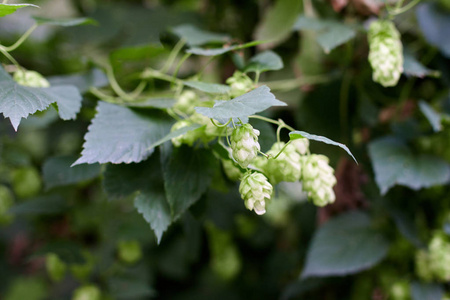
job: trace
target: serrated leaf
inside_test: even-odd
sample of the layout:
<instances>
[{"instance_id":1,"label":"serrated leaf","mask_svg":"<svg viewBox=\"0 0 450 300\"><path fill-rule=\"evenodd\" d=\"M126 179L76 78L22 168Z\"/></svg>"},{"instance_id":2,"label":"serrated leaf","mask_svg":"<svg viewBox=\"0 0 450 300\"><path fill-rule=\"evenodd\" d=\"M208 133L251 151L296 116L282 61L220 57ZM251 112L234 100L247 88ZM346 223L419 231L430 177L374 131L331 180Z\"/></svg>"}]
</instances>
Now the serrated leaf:
<instances>
[{"instance_id":1,"label":"serrated leaf","mask_svg":"<svg viewBox=\"0 0 450 300\"><path fill-rule=\"evenodd\" d=\"M419 26L422 32L424 37L430 45L436 46L448 59L450 56L450 36L448 33L448 28L450 28L450 17L448 13L444 10L440 9L439 3L427 2L429 3L423 3L417 6L416 10L416 14Z\"/></svg>"},{"instance_id":2,"label":"serrated leaf","mask_svg":"<svg viewBox=\"0 0 450 300\"><path fill-rule=\"evenodd\" d=\"M301 277L303 278L310 277L341 276L352 274L365 270L379 263L385 256L389 248L389 244L383 235L370 227L370 218L365 214L361 212L350 212L332 219L325 224L316 231L309 246L306 258L306 262Z\"/></svg>"},{"instance_id":3,"label":"serrated leaf","mask_svg":"<svg viewBox=\"0 0 450 300\"><path fill-rule=\"evenodd\" d=\"M67 200L58 195L47 195L30 199L25 202L16 205L11 207L7 212L14 215L36 215L57 214L62 212L68 209Z\"/></svg>"},{"instance_id":4,"label":"serrated leaf","mask_svg":"<svg viewBox=\"0 0 450 300\"><path fill-rule=\"evenodd\" d=\"M369 144L369 155L371 159L375 175L375 180L383 196L387 191L396 184L406 186L415 190L449 182L450 178L450 166L443 160L439 158L427 155L413 155L404 142L392 137L386 137L374 141Z\"/></svg>"},{"instance_id":5,"label":"serrated leaf","mask_svg":"<svg viewBox=\"0 0 450 300\"><path fill-rule=\"evenodd\" d=\"M437 77L440 75L440 71L431 70L422 65L419 61L417 61L415 57L410 54L404 51L403 56L403 73L407 75L422 78L427 77L425 76Z\"/></svg>"},{"instance_id":6,"label":"serrated leaf","mask_svg":"<svg viewBox=\"0 0 450 300\"><path fill-rule=\"evenodd\" d=\"M243 118L258 112L260 112L272 106L287 106L284 102L277 100L270 90L267 86L261 86L245 94L228 101L217 100L212 108L206 107L197 107L195 108L197 112L210 118L221 120L227 120L230 118Z\"/></svg>"},{"instance_id":7,"label":"serrated leaf","mask_svg":"<svg viewBox=\"0 0 450 300\"><path fill-rule=\"evenodd\" d=\"M34 16L33 17L37 24L42 25L55 25L59 26L68 27L83 25L97 25L98 23L94 19L85 17L79 18L56 19L50 18L40 17Z\"/></svg>"},{"instance_id":8,"label":"serrated leaf","mask_svg":"<svg viewBox=\"0 0 450 300\"><path fill-rule=\"evenodd\" d=\"M306 138L310 140L313 140L337 146L345 150L354 160L357 163L356 159L346 145L339 143L325 137L307 133L308 132L300 131L293 131L289 133L290 139L291 140L293 140L301 138Z\"/></svg>"},{"instance_id":9,"label":"serrated leaf","mask_svg":"<svg viewBox=\"0 0 450 300\"><path fill-rule=\"evenodd\" d=\"M224 34L215 33L203 30L200 29L190 24L183 24L173 28L172 31L181 38L185 39L188 45L193 46L199 46L204 44L216 42L217 43L225 43L231 39L228 35Z\"/></svg>"},{"instance_id":10,"label":"serrated leaf","mask_svg":"<svg viewBox=\"0 0 450 300\"><path fill-rule=\"evenodd\" d=\"M1 66L0 69L0 111L5 118L9 118L16 132L22 118L26 118L27 116L36 112L45 110L51 103L58 103L60 117L66 120L75 118L76 114L79 110L82 98L77 89L72 86L58 86L46 88L38 88L23 86L15 82Z\"/></svg>"},{"instance_id":11,"label":"serrated leaf","mask_svg":"<svg viewBox=\"0 0 450 300\"><path fill-rule=\"evenodd\" d=\"M34 7L39 8L38 6L31 4L0 4L0 17L3 17L7 15L11 14L15 12L19 9L25 7Z\"/></svg>"},{"instance_id":12,"label":"serrated leaf","mask_svg":"<svg viewBox=\"0 0 450 300\"><path fill-rule=\"evenodd\" d=\"M294 0L278 0L273 7L269 8L259 24L257 26L255 37L257 39L266 40L270 40L268 46L272 47L278 44L287 38L291 33L291 29L297 18L297 17L301 10L302 6L301 2Z\"/></svg>"},{"instance_id":13,"label":"serrated leaf","mask_svg":"<svg viewBox=\"0 0 450 300\"><path fill-rule=\"evenodd\" d=\"M90 165L84 164L72 167L71 168L71 164L75 161L76 157L70 156L61 156L57 157L53 157L46 160L42 168L43 178L46 188L50 189L54 187L68 185L73 184L84 181L90 180L99 176L101 170L100 165L96 164Z\"/></svg>"},{"instance_id":14,"label":"serrated leaf","mask_svg":"<svg viewBox=\"0 0 450 300\"><path fill-rule=\"evenodd\" d=\"M428 104L422 100L420 101L419 102L419 107L421 111L425 116L432 126L432 127L435 132L438 132L442 130L442 126L441 122L442 116L438 113Z\"/></svg>"},{"instance_id":15,"label":"serrated leaf","mask_svg":"<svg viewBox=\"0 0 450 300\"><path fill-rule=\"evenodd\" d=\"M155 148L149 148L151 145L165 136L170 132L172 121L168 116L159 111L136 111L129 108L113 104L103 102L99 102L97 109L98 112L88 129L82 151L81 156L73 165L85 163L124 163L139 162L150 156L153 152Z\"/></svg>"},{"instance_id":16,"label":"serrated leaf","mask_svg":"<svg viewBox=\"0 0 450 300\"><path fill-rule=\"evenodd\" d=\"M297 20L293 27L294 30L311 30L317 32L316 39L321 46L326 54L335 48L345 43L356 36L356 30L349 26L337 21L331 20L324 20L308 17L301 15Z\"/></svg>"},{"instance_id":17,"label":"serrated leaf","mask_svg":"<svg viewBox=\"0 0 450 300\"><path fill-rule=\"evenodd\" d=\"M173 149L167 145L163 148L162 161L162 165L166 195L168 201L170 206L172 216L174 220L180 217L191 205L195 203L208 188L217 165L217 161L211 151L206 149L194 149L190 147L184 146Z\"/></svg>"},{"instance_id":18,"label":"serrated leaf","mask_svg":"<svg viewBox=\"0 0 450 300\"><path fill-rule=\"evenodd\" d=\"M283 61L279 55L272 51L265 51L251 58L248 64L243 71L248 72L257 72L259 73L272 70L279 70L283 68Z\"/></svg>"},{"instance_id":19,"label":"serrated leaf","mask_svg":"<svg viewBox=\"0 0 450 300\"><path fill-rule=\"evenodd\" d=\"M229 92L230 91L230 87L226 85L221 84L209 83L197 81L184 81L183 84L190 87L207 93L216 94L225 94Z\"/></svg>"},{"instance_id":20,"label":"serrated leaf","mask_svg":"<svg viewBox=\"0 0 450 300\"><path fill-rule=\"evenodd\" d=\"M412 299L415 300L439 300L443 299L444 293L444 289L441 285L434 283L430 283L418 282L416 281L411 283L411 291Z\"/></svg>"},{"instance_id":21,"label":"serrated leaf","mask_svg":"<svg viewBox=\"0 0 450 300\"><path fill-rule=\"evenodd\" d=\"M188 53L205 56L215 56L223 54L231 51L243 49L250 47L256 46L260 44L267 42L265 41L253 41L248 43L239 45L230 46L219 48L213 48L209 49L205 48L193 47L185 51Z\"/></svg>"},{"instance_id":22,"label":"serrated leaf","mask_svg":"<svg viewBox=\"0 0 450 300\"><path fill-rule=\"evenodd\" d=\"M176 99L170 98L150 98L140 101L135 101L124 104L129 107L144 108L153 108L164 109L171 108L176 103Z\"/></svg>"},{"instance_id":23,"label":"serrated leaf","mask_svg":"<svg viewBox=\"0 0 450 300\"><path fill-rule=\"evenodd\" d=\"M150 225L154 231L158 242L159 243L163 233L168 227L172 220L169 206L166 199L159 155L153 155L147 160L137 164L108 165L104 175L104 188L107 195L110 200L123 198L134 194L134 205L138 211Z\"/></svg>"},{"instance_id":24,"label":"serrated leaf","mask_svg":"<svg viewBox=\"0 0 450 300\"><path fill-rule=\"evenodd\" d=\"M84 73L49 77L46 79L50 82L51 86L69 85L73 85L78 89L80 93L84 93L88 91L90 87L101 87L107 85L108 81L106 76L103 71L97 69L93 69L89 71Z\"/></svg>"}]
</instances>

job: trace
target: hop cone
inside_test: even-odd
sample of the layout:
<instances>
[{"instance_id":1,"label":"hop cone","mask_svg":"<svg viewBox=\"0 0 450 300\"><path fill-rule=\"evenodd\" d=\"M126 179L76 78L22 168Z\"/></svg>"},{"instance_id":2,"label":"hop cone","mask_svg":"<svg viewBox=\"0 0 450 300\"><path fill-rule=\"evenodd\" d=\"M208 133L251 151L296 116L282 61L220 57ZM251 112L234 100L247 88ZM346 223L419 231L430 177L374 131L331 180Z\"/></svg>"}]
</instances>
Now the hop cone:
<instances>
[{"instance_id":1,"label":"hop cone","mask_svg":"<svg viewBox=\"0 0 450 300\"><path fill-rule=\"evenodd\" d=\"M17 70L14 74L13 79L18 83L21 85L33 87L43 88L48 87L51 85L49 83L42 75L35 71L31 71Z\"/></svg>"},{"instance_id":2,"label":"hop cone","mask_svg":"<svg viewBox=\"0 0 450 300\"><path fill-rule=\"evenodd\" d=\"M303 190L307 192L309 196L315 205L322 207L335 201L335 195L332 187L336 184L336 179L334 175L334 170L328 164L328 157L321 155L316 155L312 154L312 155L301 157L302 163L302 170Z\"/></svg>"},{"instance_id":3,"label":"hop cone","mask_svg":"<svg viewBox=\"0 0 450 300\"><path fill-rule=\"evenodd\" d=\"M430 267L430 259L429 254L427 251L423 250L419 250L416 252L415 259L415 268L417 276L421 279L428 282L433 280L433 272Z\"/></svg>"},{"instance_id":4,"label":"hop cone","mask_svg":"<svg viewBox=\"0 0 450 300\"><path fill-rule=\"evenodd\" d=\"M429 244L429 256L430 268L434 274L437 279L441 281L450 281L450 240L447 235L443 232L436 232L433 237Z\"/></svg>"},{"instance_id":5,"label":"hop cone","mask_svg":"<svg viewBox=\"0 0 450 300\"><path fill-rule=\"evenodd\" d=\"M196 112L194 108L200 103L198 98L196 94L192 91L184 91L179 97L177 101L174 106L174 108L183 113L187 115L190 115Z\"/></svg>"},{"instance_id":6,"label":"hop cone","mask_svg":"<svg viewBox=\"0 0 450 300\"><path fill-rule=\"evenodd\" d=\"M242 179L240 184L239 191L247 209L254 210L256 214L261 215L265 213L266 211L265 207L267 202L270 201L273 190L272 185L268 181L266 177L262 173L256 172L248 171Z\"/></svg>"},{"instance_id":7,"label":"hop cone","mask_svg":"<svg viewBox=\"0 0 450 300\"><path fill-rule=\"evenodd\" d=\"M294 182L300 180L301 170L301 156L293 145L289 144L283 151L276 159L270 159L266 160L266 164L262 167L266 175L268 176L271 183L276 184L282 181ZM283 142L279 142L274 144L267 154L275 157L286 144Z\"/></svg>"},{"instance_id":8,"label":"hop cone","mask_svg":"<svg viewBox=\"0 0 450 300\"><path fill-rule=\"evenodd\" d=\"M259 131L255 129L248 123L234 129L231 135L230 139L233 157L242 167L246 168L250 163L257 155L257 153L260 149L260 146L258 142Z\"/></svg>"},{"instance_id":9,"label":"hop cone","mask_svg":"<svg viewBox=\"0 0 450 300\"><path fill-rule=\"evenodd\" d=\"M177 147L181 146L182 144L186 144L192 146L197 140L201 140L205 144L211 141L220 134L220 129L215 126L211 123L210 119L200 114L194 113L191 117L178 121L172 126L171 130L172 132L179 129L196 124L203 125L203 126L194 130L189 131L182 135L174 138L172 140L173 145Z\"/></svg>"},{"instance_id":10,"label":"hop cone","mask_svg":"<svg viewBox=\"0 0 450 300\"><path fill-rule=\"evenodd\" d=\"M237 71L232 75L234 76L227 78L226 82L230 87L231 89L230 94L232 98L234 98L244 94L248 92L254 88L254 84L252 80L245 74L239 71Z\"/></svg>"},{"instance_id":11,"label":"hop cone","mask_svg":"<svg viewBox=\"0 0 450 300\"><path fill-rule=\"evenodd\" d=\"M309 140L305 138L300 138L302 139L298 139L291 141L291 145L293 145L298 153L302 155L304 155L308 152L309 148Z\"/></svg>"},{"instance_id":12,"label":"hop cone","mask_svg":"<svg viewBox=\"0 0 450 300\"><path fill-rule=\"evenodd\" d=\"M369 61L373 70L373 80L386 87L396 85L403 70L403 61L402 44L400 39L400 35L392 21L384 20L378 20L371 23L368 34L368 39L370 48L369 55Z\"/></svg>"}]
</instances>

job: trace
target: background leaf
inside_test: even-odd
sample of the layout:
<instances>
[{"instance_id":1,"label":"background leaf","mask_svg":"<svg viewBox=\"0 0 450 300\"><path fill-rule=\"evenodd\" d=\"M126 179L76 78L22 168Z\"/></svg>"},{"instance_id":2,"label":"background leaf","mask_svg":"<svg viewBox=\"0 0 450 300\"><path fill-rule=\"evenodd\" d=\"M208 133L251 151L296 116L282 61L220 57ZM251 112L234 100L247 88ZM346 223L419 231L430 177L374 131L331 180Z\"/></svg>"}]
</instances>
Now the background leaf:
<instances>
[{"instance_id":1,"label":"background leaf","mask_svg":"<svg viewBox=\"0 0 450 300\"><path fill-rule=\"evenodd\" d=\"M279 70L283 68L283 62L280 56L275 53L276 52L270 51L264 51L251 58L248 64L243 71L248 72L259 72L259 73L271 70Z\"/></svg>"},{"instance_id":2,"label":"background leaf","mask_svg":"<svg viewBox=\"0 0 450 300\"><path fill-rule=\"evenodd\" d=\"M313 140L337 146L343 149L353 158L355 162L357 162L355 158L346 145L333 141L325 137L307 133L308 132L300 131L293 131L289 133L290 139L293 140L301 138L306 138L310 140Z\"/></svg>"},{"instance_id":3,"label":"background leaf","mask_svg":"<svg viewBox=\"0 0 450 300\"><path fill-rule=\"evenodd\" d=\"M205 48L193 47L185 51L188 53L205 56L215 56L224 54L231 51L243 49L250 47L256 46L266 42L261 40L262 41L254 41L247 43L244 44L225 47L219 48L209 48L211 49Z\"/></svg>"},{"instance_id":4,"label":"background leaf","mask_svg":"<svg viewBox=\"0 0 450 300\"><path fill-rule=\"evenodd\" d=\"M361 212L350 212L330 220L316 231L310 244L307 254L306 263L301 276L303 278L309 277L338 276L357 273L375 265L383 259L387 253L389 245L385 238L378 232L370 227L370 218L365 214Z\"/></svg>"},{"instance_id":5,"label":"background leaf","mask_svg":"<svg viewBox=\"0 0 450 300\"><path fill-rule=\"evenodd\" d=\"M178 147L173 149L166 144L163 148L162 163L163 168L164 184L166 194L171 210L172 215L174 220L178 218L193 204L194 204L207 189L211 181L215 169L218 168L217 161L211 151L206 149L195 149L185 146Z\"/></svg>"},{"instance_id":6,"label":"background leaf","mask_svg":"<svg viewBox=\"0 0 450 300\"><path fill-rule=\"evenodd\" d=\"M176 26L171 30L181 38L185 39L188 45L193 46L198 46L209 43L225 43L230 40L229 36L225 34L214 33L200 29L190 24L184 24Z\"/></svg>"},{"instance_id":7,"label":"background leaf","mask_svg":"<svg viewBox=\"0 0 450 300\"><path fill-rule=\"evenodd\" d=\"M427 283L419 282L415 281L417 282L412 282L411 287L411 291L412 299L415 300L440 300L442 299L444 295L444 291L442 286L438 284L432 283Z\"/></svg>"},{"instance_id":8,"label":"background leaf","mask_svg":"<svg viewBox=\"0 0 450 300\"><path fill-rule=\"evenodd\" d=\"M182 83L187 86L191 87L204 92L214 94L225 94L229 92L230 91L230 87L226 85L221 84L209 83L197 81L186 81Z\"/></svg>"},{"instance_id":9,"label":"background leaf","mask_svg":"<svg viewBox=\"0 0 450 300\"><path fill-rule=\"evenodd\" d=\"M27 200L27 201L16 205L10 208L8 212L14 215L40 215L57 214L62 212L68 209L68 205L65 199L61 196L57 195L46 195Z\"/></svg>"},{"instance_id":10,"label":"background leaf","mask_svg":"<svg viewBox=\"0 0 450 300\"><path fill-rule=\"evenodd\" d=\"M369 155L371 159L375 174L375 179L382 195L383 195L393 186L397 184L405 186L415 190L440 184L447 183L450 179L450 166L446 162L439 158L421 154L417 156L412 154L408 148L401 140L391 137L386 137L374 141L369 144Z\"/></svg>"},{"instance_id":11,"label":"background leaf","mask_svg":"<svg viewBox=\"0 0 450 300\"><path fill-rule=\"evenodd\" d=\"M440 75L440 72L438 71L431 70L427 68L418 61L417 60L414 56L406 52L404 52L403 57L404 58L403 65L403 73L407 75L416 77L421 78L423 78L427 76L436 77Z\"/></svg>"},{"instance_id":12,"label":"background leaf","mask_svg":"<svg viewBox=\"0 0 450 300\"><path fill-rule=\"evenodd\" d=\"M317 33L316 37L317 41L321 46L326 54L335 48L345 43L356 36L356 31L351 27L340 22L331 20L323 20L304 16L300 16L295 23L293 27L294 30L311 30Z\"/></svg>"},{"instance_id":13,"label":"background leaf","mask_svg":"<svg viewBox=\"0 0 450 300\"><path fill-rule=\"evenodd\" d=\"M89 180L95 178L99 176L101 170L100 165L96 164L89 165L87 164L83 164L72 167L71 168L71 164L77 159L73 156L60 156L56 157L52 157L46 160L42 168L43 177L46 188L50 189L54 187L68 185L80 182Z\"/></svg>"},{"instance_id":14,"label":"background leaf","mask_svg":"<svg viewBox=\"0 0 450 300\"><path fill-rule=\"evenodd\" d=\"M265 48L273 47L287 38L291 33L291 29L301 10L302 5L301 2L294 0L277 0L272 8L271 7L258 25L255 34L255 39L264 40L268 40L271 42L263 47Z\"/></svg>"},{"instance_id":15,"label":"background leaf","mask_svg":"<svg viewBox=\"0 0 450 300\"><path fill-rule=\"evenodd\" d=\"M145 159L154 152L154 148L149 148L153 143L159 140L169 133L172 123L171 119L161 112L157 111L136 111L126 107L103 102L99 102L97 109L98 112L88 129L83 147L82 156L73 164L92 163L104 163L108 162L115 163L124 163L139 162Z\"/></svg>"},{"instance_id":16,"label":"background leaf","mask_svg":"<svg viewBox=\"0 0 450 300\"><path fill-rule=\"evenodd\" d=\"M231 100L225 101L217 100L212 108L206 107L197 107L195 108L197 112L211 118L219 120L227 120L230 118L243 118L258 112L260 112L272 106L286 106L286 104L276 99L267 86L261 86L243 95L237 97Z\"/></svg>"},{"instance_id":17,"label":"background leaf","mask_svg":"<svg viewBox=\"0 0 450 300\"><path fill-rule=\"evenodd\" d=\"M3 17L7 15L11 14L15 12L19 9L25 7L34 7L39 8L38 6L31 4L6 4L2 3L1 5L0 3L0 17Z\"/></svg>"},{"instance_id":18,"label":"background leaf","mask_svg":"<svg viewBox=\"0 0 450 300\"><path fill-rule=\"evenodd\" d=\"M96 25L97 23L98 22L91 18L77 18L57 19L41 17L34 16L33 18L36 22L37 24L42 25L54 25L66 27L76 26L83 25Z\"/></svg>"},{"instance_id":19,"label":"background leaf","mask_svg":"<svg viewBox=\"0 0 450 300\"><path fill-rule=\"evenodd\" d=\"M80 93L84 93L88 91L90 87L102 87L107 85L108 81L106 76L103 71L97 69L93 69L89 71L77 74L58 76L53 76L45 78L50 82L51 86L69 85L73 85L78 89Z\"/></svg>"},{"instance_id":20,"label":"background leaf","mask_svg":"<svg viewBox=\"0 0 450 300\"><path fill-rule=\"evenodd\" d=\"M425 116L432 126L433 130L436 132L438 132L442 130L442 126L441 122L442 116L433 109L429 104L422 100L420 101L419 102L419 107L421 111Z\"/></svg>"}]
</instances>

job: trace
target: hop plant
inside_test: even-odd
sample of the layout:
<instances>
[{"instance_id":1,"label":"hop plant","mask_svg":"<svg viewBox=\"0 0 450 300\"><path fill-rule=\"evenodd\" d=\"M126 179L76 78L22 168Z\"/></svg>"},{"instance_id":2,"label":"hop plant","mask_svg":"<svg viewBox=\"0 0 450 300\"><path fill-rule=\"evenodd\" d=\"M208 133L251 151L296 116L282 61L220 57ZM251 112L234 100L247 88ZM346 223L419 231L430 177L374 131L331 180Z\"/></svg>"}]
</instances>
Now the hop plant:
<instances>
[{"instance_id":1,"label":"hop plant","mask_svg":"<svg viewBox=\"0 0 450 300\"><path fill-rule=\"evenodd\" d=\"M369 61L373 70L373 80L386 87L395 86L397 83L403 70L403 63L402 44L400 39L400 35L392 21L384 20L378 20L371 23L368 33L368 39L370 48L369 55Z\"/></svg>"},{"instance_id":2,"label":"hop plant","mask_svg":"<svg viewBox=\"0 0 450 300\"><path fill-rule=\"evenodd\" d=\"M275 159L271 159L265 160L266 162L262 167L262 168L272 184L276 184L282 181L294 182L300 180L301 170L301 157L297 150L292 144L288 144L285 148L286 143L282 142L276 142L267 153L270 156L274 157L285 147L282 153Z\"/></svg>"},{"instance_id":3,"label":"hop plant","mask_svg":"<svg viewBox=\"0 0 450 300\"><path fill-rule=\"evenodd\" d=\"M20 69L14 73L13 78L16 82L22 85L26 86L42 88L49 87L50 85L49 83L42 75L35 71L27 71Z\"/></svg>"},{"instance_id":4,"label":"hop plant","mask_svg":"<svg viewBox=\"0 0 450 300\"><path fill-rule=\"evenodd\" d=\"M248 123L234 129L231 135L230 140L233 158L243 167L246 168L257 155L258 151L260 150L260 146L258 142L258 137L260 133L258 130L255 129Z\"/></svg>"},{"instance_id":5,"label":"hop plant","mask_svg":"<svg viewBox=\"0 0 450 300\"><path fill-rule=\"evenodd\" d=\"M305 155L308 153L309 149L309 140L305 138L300 138L302 139L296 139L291 141L291 145L295 147L296 151L301 155Z\"/></svg>"},{"instance_id":6,"label":"hop plant","mask_svg":"<svg viewBox=\"0 0 450 300\"><path fill-rule=\"evenodd\" d=\"M266 204L270 201L273 190L273 188L266 177L260 172L248 171L243 177L240 184L239 191L247 209L254 210L256 214L261 215L266 212Z\"/></svg>"},{"instance_id":7,"label":"hop plant","mask_svg":"<svg viewBox=\"0 0 450 300\"><path fill-rule=\"evenodd\" d=\"M188 90L189 91L184 91L179 97L177 101L174 106L174 108L178 111L187 115L191 115L195 113L195 106L199 106L199 100L196 94L192 91Z\"/></svg>"},{"instance_id":8,"label":"hop plant","mask_svg":"<svg viewBox=\"0 0 450 300\"><path fill-rule=\"evenodd\" d=\"M332 187L336 184L336 180L333 168L329 166L327 156L319 155L312 154L312 155L301 157L302 165L302 172L303 190L307 192L313 203L318 206L322 207L335 201L335 195Z\"/></svg>"},{"instance_id":9,"label":"hop plant","mask_svg":"<svg viewBox=\"0 0 450 300\"><path fill-rule=\"evenodd\" d=\"M171 130L172 132L176 130L196 124L202 125L201 127L194 130L191 130L180 136L173 138L172 142L174 146L178 147L184 144L191 146L198 140L200 140L205 144L211 141L219 135L221 134L220 129L213 125L209 118L196 113L189 117L189 118L177 121L172 127Z\"/></svg>"},{"instance_id":10,"label":"hop plant","mask_svg":"<svg viewBox=\"0 0 450 300\"><path fill-rule=\"evenodd\" d=\"M429 254L427 251L423 250L419 250L416 252L415 259L415 270L418 277L423 280L428 282L432 280L433 278L433 272L430 267L430 259Z\"/></svg>"},{"instance_id":11,"label":"hop plant","mask_svg":"<svg viewBox=\"0 0 450 300\"><path fill-rule=\"evenodd\" d=\"M450 240L444 232L438 231L433 236L429 244L429 256L430 268L434 274L437 279L441 281L450 281Z\"/></svg>"},{"instance_id":12,"label":"hop plant","mask_svg":"<svg viewBox=\"0 0 450 300\"><path fill-rule=\"evenodd\" d=\"M254 85L253 81L245 74L239 71L237 71L232 75L234 76L227 78L226 83L231 87L230 96L233 98L240 96L248 92L253 89Z\"/></svg>"}]
</instances>

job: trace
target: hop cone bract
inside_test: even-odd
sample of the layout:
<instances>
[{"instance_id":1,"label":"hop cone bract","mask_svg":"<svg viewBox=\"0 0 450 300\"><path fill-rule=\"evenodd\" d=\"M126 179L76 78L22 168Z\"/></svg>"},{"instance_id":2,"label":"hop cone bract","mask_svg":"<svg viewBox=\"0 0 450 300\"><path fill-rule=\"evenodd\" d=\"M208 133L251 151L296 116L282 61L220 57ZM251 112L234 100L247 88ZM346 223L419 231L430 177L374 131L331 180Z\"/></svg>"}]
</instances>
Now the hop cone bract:
<instances>
[{"instance_id":1,"label":"hop cone bract","mask_svg":"<svg viewBox=\"0 0 450 300\"><path fill-rule=\"evenodd\" d=\"M294 182L300 180L301 170L301 156L293 145L289 144L283 151L276 159L268 159L265 164L262 168L272 184L276 184L282 181ZM267 153L273 157L275 157L286 144L283 142L276 142L272 147Z\"/></svg>"},{"instance_id":2,"label":"hop cone bract","mask_svg":"<svg viewBox=\"0 0 450 300\"><path fill-rule=\"evenodd\" d=\"M248 171L243 177L240 184L239 191L247 209L254 210L256 214L261 215L266 212L266 205L268 201L270 201L273 190L272 186L267 179L262 173L256 172Z\"/></svg>"},{"instance_id":3,"label":"hop cone bract","mask_svg":"<svg viewBox=\"0 0 450 300\"><path fill-rule=\"evenodd\" d=\"M232 150L232 154L234 158L242 167L246 168L250 163L257 155L258 151L260 150L260 146L258 142L258 137L260 133L258 130L255 129L248 123L234 129L231 135L230 140Z\"/></svg>"},{"instance_id":4,"label":"hop cone bract","mask_svg":"<svg viewBox=\"0 0 450 300\"><path fill-rule=\"evenodd\" d=\"M370 50L369 53L369 61L373 70L373 80L386 87L396 85L403 71L403 53L400 35L392 21L384 20L378 20L371 23L368 33L368 38Z\"/></svg>"}]
</instances>

